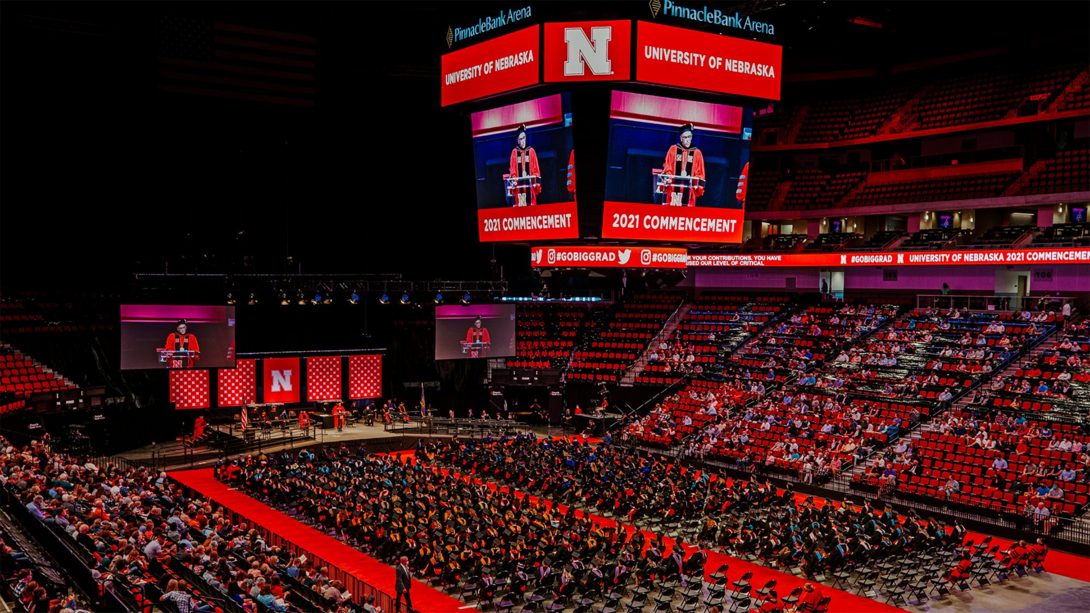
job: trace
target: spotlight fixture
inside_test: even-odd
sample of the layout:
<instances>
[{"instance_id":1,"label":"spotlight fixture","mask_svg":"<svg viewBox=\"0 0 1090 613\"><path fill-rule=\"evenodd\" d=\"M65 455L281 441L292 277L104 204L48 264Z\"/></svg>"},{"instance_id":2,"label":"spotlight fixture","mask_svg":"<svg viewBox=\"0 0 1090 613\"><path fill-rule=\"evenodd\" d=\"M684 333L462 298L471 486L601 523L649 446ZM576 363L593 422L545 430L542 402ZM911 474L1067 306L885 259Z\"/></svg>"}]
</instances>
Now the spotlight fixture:
<instances>
[{"instance_id":1,"label":"spotlight fixture","mask_svg":"<svg viewBox=\"0 0 1090 613\"><path fill-rule=\"evenodd\" d=\"M443 300L443 296L442 294L437 292L433 300L435 304L442 304Z\"/></svg>"},{"instance_id":2,"label":"spotlight fixture","mask_svg":"<svg viewBox=\"0 0 1090 613\"><path fill-rule=\"evenodd\" d=\"M286 306L290 304L288 297L286 292L281 291L279 294L279 298L281 306Z\"/></svg>"},{"instance_id":3,"label":"spotlight fixture","mask_svg":"<svg viewBox=\"0 0 1090 613\"><path fill-rule=\"evenodd\" d=\"M323 298L320 293L316 293L312 299L311 300L311 304L315 305L323 302Z\"/></svg>"},{"instance_id":4,"label":"spotlight fixture","mask_svg":"<svg viewBox=\"0 0 1090 613\"><path fill-rule=\"evenodd\" d=\"M256 298L254 293L250 293L249 296L247 304L251 306L257 305L258 301Z\"/></svg>"},{"instance_id":5,"label":"spotlight fixture","mask_svg":"<svg viewBox=\"0 0 1090 613\"><path fill-rule=\"evenodd\" d=\"M298 291L297 296L297 303L300 305L306 305L307 301L303 293Z\"/></svg>"},{"instance_id":6,"label":"spotlight fixture","mask_svg":"<svg viewBox=\"0 0 1090 613\"><path fill-rule=\"evenodd\" d=\"M462 296L461 301L461 303L466 306L470 305L471 299L471 295L467 292Z\"/></svg>"},{"instance_id":7,"label":"spotlight fixture","mask_svg":"<svg viewBox=\"0 0 1090 613\"><path fill-rule=\"evenodd\" d=\"M359 295L354 292L349 296L348 301L349 303L354 305L358 303L359 299Z\"/></svg>"},{"instance_id":8,"label":"spotlight fixture","mask_svg":"<svg viewBox=\"0 0 1090 613\"><path fill-rule=\"evenodd\" d=\"M229 292L227 295L227 301L226 301L228 305L232 305L236 304L236 300L233 294L234 293Z\"/></svg>"},{"instance_id":9,"label":"spotlight fixture","mask_svg":"<svg viewBox=\"0 0 1090 613\"><path fill-rule=\"evenodd\" d=\"M382 305L386 305L389 304L389 296L385 293L383 293L379 298L378 302Z\"/></svg>"},{"instance_id":10,"label":"spotlight fixture","mask_svg":"<svg viewBox=\"0 0 1090 613\"><path fill-rule=\"evenodd\" d=\"M400 303L403 305L407 305L410 304L410 298L408 294L407 293L403 293L400 299Z\"/></svg>"}]
</instances>

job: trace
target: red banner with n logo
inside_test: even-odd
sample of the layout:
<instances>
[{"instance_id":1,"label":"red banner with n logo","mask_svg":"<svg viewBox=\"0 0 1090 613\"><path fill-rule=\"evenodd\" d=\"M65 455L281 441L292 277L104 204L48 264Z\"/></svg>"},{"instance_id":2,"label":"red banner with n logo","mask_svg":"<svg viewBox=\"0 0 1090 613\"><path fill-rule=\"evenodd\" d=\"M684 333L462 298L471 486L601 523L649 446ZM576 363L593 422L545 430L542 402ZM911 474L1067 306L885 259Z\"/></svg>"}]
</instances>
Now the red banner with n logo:
<instances>
[{"instance_id":1,"label":"red banner with n logo","mask_svg":"<svg viewBox=\"0 0 1090 613\"><path fill-rule=\"evenodd\" d=\"M294 403L300 401L300 358L271 358L263 360L263 373L264 377L263 388L264 395L263 402L268 403Z\"/></svg>"}]
</instances>

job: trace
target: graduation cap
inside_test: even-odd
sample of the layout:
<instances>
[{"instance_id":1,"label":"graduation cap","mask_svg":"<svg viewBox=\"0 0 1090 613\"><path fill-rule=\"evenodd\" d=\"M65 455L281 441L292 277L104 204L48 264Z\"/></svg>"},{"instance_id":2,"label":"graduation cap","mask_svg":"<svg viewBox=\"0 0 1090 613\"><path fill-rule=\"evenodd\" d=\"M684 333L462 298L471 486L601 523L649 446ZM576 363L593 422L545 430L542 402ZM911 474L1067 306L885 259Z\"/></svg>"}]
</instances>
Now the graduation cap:
<instances>
[{"instance_id":1,"label":"graduation cap","mask_svg":"<svg viewBox=\"0 0 1090 613\"><path fill-rule=\"evenodd\" d=\"M692 133L694 129L694 125L690 122L683 125L678 128L679 135L685 133L683 132L688 132Z\"/></svg>"},{"instance_id":2,"label":"graduation cap","mask_svg":"<svg viewBox=\"0 0 1090 613\"><path fill-rule=\"evenodd\" d=\"M526 126L527 125L523 124L517 128L515 134L517 139L520 135L526 134L527 130Z\"/></svg>"},{"instance_id":3,"label":"graduation cap","mask_svg":"<svg viewBox=\"0 0 1090 613\"><path fill-rule=\"evenodd\" d=\"M187 325L187 319L180 319L176 322L176 326L179 325Z\"/></svg>"}]
</instances>

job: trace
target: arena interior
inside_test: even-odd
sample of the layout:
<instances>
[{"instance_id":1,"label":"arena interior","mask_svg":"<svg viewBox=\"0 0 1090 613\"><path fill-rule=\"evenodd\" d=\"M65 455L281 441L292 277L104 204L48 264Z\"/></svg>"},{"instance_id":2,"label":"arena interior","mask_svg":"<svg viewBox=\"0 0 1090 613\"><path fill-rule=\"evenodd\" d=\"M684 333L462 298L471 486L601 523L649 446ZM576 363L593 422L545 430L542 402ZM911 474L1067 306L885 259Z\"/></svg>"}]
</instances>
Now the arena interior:
<instances>
[{"instance_id":1,"label":"arena interior","mask_svg":"<svg viewBox=\"0 0 1090 613\"><path fill-rule=\"evenodd\" d=\"M1090 2L549 2L3 3L4 179L0 313L0 607L14 613L447 613L476 610L498 613L1010 613L1090 611Z\"/></svg>"}]
</instances>

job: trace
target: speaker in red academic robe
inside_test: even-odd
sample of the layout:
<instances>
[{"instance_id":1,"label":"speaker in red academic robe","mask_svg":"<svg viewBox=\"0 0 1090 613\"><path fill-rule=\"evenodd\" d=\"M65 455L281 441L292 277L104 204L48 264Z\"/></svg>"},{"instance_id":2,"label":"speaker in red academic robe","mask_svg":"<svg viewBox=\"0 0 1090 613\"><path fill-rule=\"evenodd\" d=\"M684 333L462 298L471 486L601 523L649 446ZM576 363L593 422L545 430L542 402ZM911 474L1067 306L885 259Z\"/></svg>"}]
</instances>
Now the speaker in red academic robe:
<instances>
[{"instance_id":1,"label":"speaker in red academic robe","mask_svg":"<svg viewBox=\"0 0 1090 613\"><path fill-rule=\"evenodd\" d=\"M199 344L195 335L187 333L187 320L182 319L177 322L176 331L168 336L163 350L170 352L166 365L170 368L192 368L199 359ZM181 354L175 357L175 351ZM180 352L189 352L188 354Z\"/></svg>"},{"instance_id":2,"label":"speaker in red academic robe","mask_svg":"<svg viewBox=\"0 0 1090 613\"><path fill-rule=\"evenodd\" d=\"M483 322L480 317L476 317L473 324L467 332L466 338L463 344L463 352L468 353L470 358L484 357L487 353L490 347L490 337L487 328L483 327Z\"/></svg>"},{"instance_id":3,"label":"speaker in red academic robe","mask_svg":"<svg viewBox=\"0 0 1090 613\"><path fill-rule=\"evenodd\" d=\"M706 176L703 156L700 150L693 145L693 125L689 123L678 128L679 142L669 148L665 157L662 173L663 204L669 206L695 206L697 198L703 195Z\"/></svg>"},{"instance_id":4,"label":"speaker in red academic robe","mask_svg":"<svg viewBox=\"0 0 1090 613\"><path fill-rule=\"evenodd\" d=\"M507 179L514 206L531 206L537 204L537 196L541 191L541 173L537 155L535 150L529 146L526 125L521 125L516 132L516 145L511 154Z\"/></svg>"}]
</instances>

